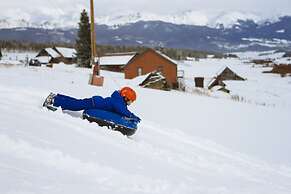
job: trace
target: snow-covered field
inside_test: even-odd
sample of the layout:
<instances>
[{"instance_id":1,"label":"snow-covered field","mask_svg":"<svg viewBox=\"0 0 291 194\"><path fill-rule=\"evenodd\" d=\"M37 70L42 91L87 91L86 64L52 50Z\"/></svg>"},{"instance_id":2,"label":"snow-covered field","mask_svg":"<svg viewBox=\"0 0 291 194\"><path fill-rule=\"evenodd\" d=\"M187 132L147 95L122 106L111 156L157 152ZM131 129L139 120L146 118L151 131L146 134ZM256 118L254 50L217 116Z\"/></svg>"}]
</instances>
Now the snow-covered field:
<instances>
[{"instance_id":1,"label":"snow-covered field","mask_svg":"<svg viewBox=\"0 0 291 194\"><path fill-rule=\"evenodd\" d=\"M101 88L88 85L88 81L90 70L60 65L52 69L44 67L0 66L0 194L61 194L66 193L75 194L116 193L121 194L136 193L163 194L167 193L192 194L291 194L291 158L290 95L291 79L269 74L261 74L261 69L234 59L225 59L221 60L207 59L196 62L186 62L182 64L189 79L202 71L205 63L209 67L213 64L230 64L249 79L244 83L249 84L232 91L253 101L245 102L232 101L229 97L214 97L174 91L168 92L141 88L137 86L137 80L125 80L121 74L102 71L102 75L105 76L105 85ZM142 118L137 133L130 138L80 119L80 113L64 112L60 110L52 112L42 108L42 102L50 91L62 93L80 98L95 95L108 96L115 90L126 84L135 88L138 94L138 100L129 108ZM255 100L275 105L269 106L253 103Z\"/></svg>"},{"instance_id":2,"label":"snow-covered field","mask_svg":"<svg viewBox=\"0 0 291 194\"><path fill-rule=\"evenodd\" d=\"M290 75L282 78L277 74L264 74L263 71L268 71L272 69L271 67L262 67L262 65L255 65L249 62L253 59L272 59L279 64L281 63L286 64L291 64L290 58L282 58L284 53L274 53L274 51L269 51L267 52L257 52L235 53L241 58L225 59L201 59L198 61L186 61L180 62L179 69L184 70L187 85L192 91L194 86L194 77L204 77L205 79L204 84L207 85L212 79L215 76L226 67L228 67L240 76L247 80L245 81L225 81L226 85L226 88L230 90L230 95L219 95L219 97L223 97L237 99L242 102L252 104L284 108L290 110L291 108L291 91L290 93L291 85L291 80ZM210 96L216 96L216 93L211 93Z\"/></svg>"},{"instance_id":3,"label":"snow-covered field","mask_svg":"<svg viewBox=\"0 0 291 194\"><path fill-rule=\"evenodd\" d=\"M27 64L29 60L30 59L35 57L37 53L32 51L28 52L26 51L12 51L2 50L2 56L3 54L1 61L0 59L0 64L5 64L20 65Z\"/></svg>"}]
</instances>

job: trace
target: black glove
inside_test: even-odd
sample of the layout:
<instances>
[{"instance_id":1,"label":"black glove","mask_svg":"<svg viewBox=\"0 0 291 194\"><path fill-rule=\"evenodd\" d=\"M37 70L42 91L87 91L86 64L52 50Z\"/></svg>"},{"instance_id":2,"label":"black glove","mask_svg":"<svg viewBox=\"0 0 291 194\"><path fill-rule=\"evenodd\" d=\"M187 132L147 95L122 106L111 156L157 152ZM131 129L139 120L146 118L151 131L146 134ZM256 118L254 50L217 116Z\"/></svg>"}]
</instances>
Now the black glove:
<instances>
[{"instance_id":1,"label":"black glove","mask_svg":"<svg viewBox=\"0 0 291 194\"><path fill-rule=\"evenodd\" d=\"M135 115L133 114L131 117L132 120L138 123L142 122L141 121L141 119Z\"/></svg>"},{"instance_id":2,"label":"black glove","mask_svg":"<svg viewBox=\"0 0 291 194\"><path fill-rule=\"evenodd\" d=\"M135 118L138 123L142 122L141 121L141 119L140 118L136 116L136 118Z\"/></svg>"}]
</instances>

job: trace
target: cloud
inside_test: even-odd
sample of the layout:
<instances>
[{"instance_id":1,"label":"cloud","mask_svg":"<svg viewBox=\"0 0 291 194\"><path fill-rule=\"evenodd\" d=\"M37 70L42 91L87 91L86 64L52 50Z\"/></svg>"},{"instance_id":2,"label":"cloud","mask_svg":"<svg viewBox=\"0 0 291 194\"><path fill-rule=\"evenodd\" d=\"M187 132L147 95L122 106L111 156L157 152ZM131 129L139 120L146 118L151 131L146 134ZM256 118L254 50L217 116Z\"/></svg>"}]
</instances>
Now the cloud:
<instances>
[{"instance_id":1,"label":"cloud","mask_svg":"<svg viewBox=\"0 0 291 194\"><path fill-rule=\"evenodd\" d=\"M95 12L96 16L101 15L108 15L126 10L144 12L148 12L158 14L170 14L180 12L187 10L192 10L203 13L210 14L226 11L240 10L250 12L259 12L266 15L271 15L279 13L283 13L291 15L291 11L290 0L234 0L179 0L137 0L133 1L129 0L95 0ZM37 20L41 20L47 18L56 18L60 16L65 16L70 15L74 18L78 16L82 9L89 9L89 0L47 0L43 1L37 0L21 0L23 1L15 0L0 0L1 7L0 18L14 16Z\"/></svg>"}]
</instances>

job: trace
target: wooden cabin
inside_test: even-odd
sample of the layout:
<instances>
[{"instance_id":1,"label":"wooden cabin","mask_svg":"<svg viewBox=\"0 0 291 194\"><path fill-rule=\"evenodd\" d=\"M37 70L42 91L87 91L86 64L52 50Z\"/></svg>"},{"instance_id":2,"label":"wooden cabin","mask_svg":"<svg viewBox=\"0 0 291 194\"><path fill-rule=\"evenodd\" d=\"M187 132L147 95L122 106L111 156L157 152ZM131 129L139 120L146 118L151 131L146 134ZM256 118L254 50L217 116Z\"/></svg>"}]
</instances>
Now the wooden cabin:
<instances>
[{"instance_id":1,"label":"wooden cabin","mask_svg":"<svg viewBox=\"0 0 291 194\"><path fill-rule=\"evenodd\" d=\"M41 65L42 64L59 63L60 61L61 55L56 51L52 48L43 48L45 49L41 49L41 51L37 54L35 58L40 61Z\"/></svg>"},{"instance_id":2,"label":"wooden cabin","mask_svg":"<svg viewBox=\"0 0 291 194\"><path fill-rule=\"evenodd\" d=\"M210 83L209 82L208 89L214 88L212 87L217 86L221 86L225 87L226 86L224 82L222 81L229 80L239 80L244 81L245 79L238 75L228 67L225 67L222 71L217 74L217 77L216 75Z\"/></svg>"},{"instance_id":3,"label":"wooden cabin","mask_svg":"<svg viewBox=\"0 0 291 194\"><path fill-rule=\"evenodd\" d=\"M37 54L35 58L41 62L41 64L56 64L62 62L66 64L71 64L76 63L76 50L71 48L58 47L55 47L51 48L47 48L41 49L41 51Z\"/></svg>"}]
</instances>

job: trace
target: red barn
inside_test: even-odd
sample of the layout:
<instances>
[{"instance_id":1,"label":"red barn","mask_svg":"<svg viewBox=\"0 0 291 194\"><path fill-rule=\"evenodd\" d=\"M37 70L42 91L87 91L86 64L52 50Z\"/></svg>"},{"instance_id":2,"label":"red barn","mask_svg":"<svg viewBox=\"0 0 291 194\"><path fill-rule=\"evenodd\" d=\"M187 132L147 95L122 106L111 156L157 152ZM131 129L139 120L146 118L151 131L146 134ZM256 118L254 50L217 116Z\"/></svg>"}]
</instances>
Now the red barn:
<instances>
[{"instance_id":1,"label":"red barn","mask_svg":"<svg viewBox=\"0 0 291 194\"><path fill-rule=\"evenodd\" d=\"M140 54L136 54L127 64L124 68L125 78L128 79L132 79L138 76L143 75L150 73L154 71L158 71L162 72L162 74L166 79L168 83L171 87L177 87L177 66L176 62L167 56L158 51L152 49L148 49Z\"/></svg>"}]
</instances>

